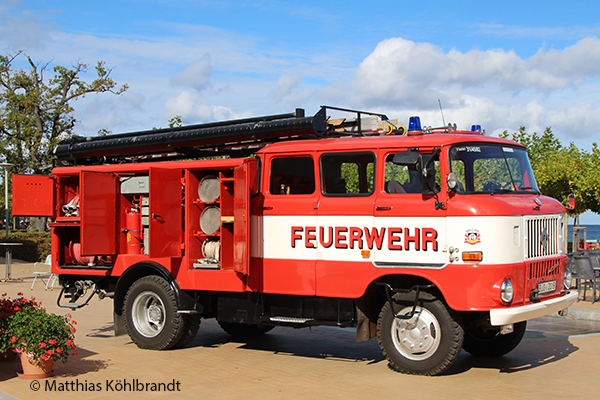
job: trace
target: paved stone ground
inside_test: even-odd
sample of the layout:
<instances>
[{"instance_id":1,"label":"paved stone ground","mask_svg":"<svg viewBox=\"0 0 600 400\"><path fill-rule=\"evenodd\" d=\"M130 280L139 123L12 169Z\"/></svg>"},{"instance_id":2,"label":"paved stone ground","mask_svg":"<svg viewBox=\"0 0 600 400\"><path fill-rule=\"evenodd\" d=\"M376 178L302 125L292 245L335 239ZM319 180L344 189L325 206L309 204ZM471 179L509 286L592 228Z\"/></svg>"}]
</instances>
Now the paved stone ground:
<instances>
[{"instance_id":1,"label":"paved stone ground","mask_svg":"<svg viewBox=\"0 0 600 400\"><path fill-rule=\"evenodd\" d=\"M530 323L526 338L512 353L497 359L476 358L462 352L457 361L445 375L438 377L421 377L398 374L389 369L375 339L367 342L355 343L354 330L324 327L309 329L276 328L268 334L245 343L234 340L220 329L213 320L203 321L197 336L186 348L170 351L151 351L138 349L127 336L114 337L112 330L112 300L93 300L88 306L73 313L73 317L78 323L76 337L78 356L55 366L55 377L39 381L40 388L35 392L35 383L17 378L15 372L21 368L18 361L0 361L0 399L33 399L42 396L49 399L126 399L132 396L150 398L239 399L351 399L358 398L365 399L407 396L429 399L551 399L569 397L589 398L597 396L598 387L597 378L600 356L600 335L591 332L600 332L600 323L547 317ZM64 314L56 305L58 290L44 292L44 285L38 282L31 292L31 264L15 262L13 276L25 280L0 283L0 292L15 296L17 292L35 296L49 311ZM136 378L139 383L179 383L179 392L144 392L118 391L120 382L134 383ZM576 307L600 312L600 304L580 301ZM100 390L90 391L90 386Z\"/></svg>"}]
</instances>

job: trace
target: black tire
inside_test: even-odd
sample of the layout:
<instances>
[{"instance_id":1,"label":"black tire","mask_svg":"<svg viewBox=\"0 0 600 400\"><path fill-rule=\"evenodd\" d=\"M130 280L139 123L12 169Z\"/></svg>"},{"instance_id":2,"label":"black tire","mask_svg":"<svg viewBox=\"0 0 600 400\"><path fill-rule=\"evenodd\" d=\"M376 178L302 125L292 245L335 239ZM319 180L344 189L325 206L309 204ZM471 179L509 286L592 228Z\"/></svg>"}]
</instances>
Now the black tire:
<instances>
[{"instance_id":1,"label":"black tire","mask_svg":"<svg viewBox=\"0 0 600 400\"><path fill-rule=\"evenodd\" d=\"M251 337L260 335L264 334L268 332L274 328L274 326L269 326L253 324L241 323L235 323L218 321L219 325L224 331L233 336L240 337Z\"/></svg>"},{"instance_id":2,"label":"black tire","mask_svg":"<svg viewBox=\"0 0 600 400\"><path fill-rule=\"evenodd\" d=\"M168 282L160 276L151 275L139 279L132 284L127 293L124 301L123 314L125 318L126 326L129 336L138 347L145 349L163 350L168 349L178 344L184 332L185 323L181 315L177 313L177 305L175 295Z\"/></svg>"},{"instance_id":3,"label":"black tire","mask_svg":"<svg viewBox=\"0 0 600 400\"><path fill-rule=\"evenodd\" d=\"M188 344L194 339L198 332L201 322L201 314L194 314L186 315L182 315L184 322L184 326L183 333L179 341L172 347L173 349L185 347Z\"/></svg>"},{"instance_id":4,"label":"black tire","mask_svg":"<svg viewBox=\"0 0 600 400\"><path fill-rule=\"evenodd\" d=\"M465 336L463 346L464 350L474 356L487 357L500 357L510 352L518 346L522 339L526 330L527 322L525 321L514 324L514 332L504 335L500 334L500 329L488 329L474 328L465 331Z\"/></svg>"},{"instance_id":5,"label":"black tire","mask_svg":"<svg viewBox=\"0 0 600 400\"><path fill-rule=\"evenodd\" d=\"M402 373L431 376L440 374L449 368L457 358L461 350L463 342L463 329L452 317L443 302L437 299L433 295L422 293L414 316L410 319L399 319L395 317L389 302L384 305L379 315L377 331L379 344L392 369ZM414 292L410 295L398 293L393 296L394 309L398 315L408 315L412 310L412 304L407 300L414 297Z\"/></svg>"}]
</instances>

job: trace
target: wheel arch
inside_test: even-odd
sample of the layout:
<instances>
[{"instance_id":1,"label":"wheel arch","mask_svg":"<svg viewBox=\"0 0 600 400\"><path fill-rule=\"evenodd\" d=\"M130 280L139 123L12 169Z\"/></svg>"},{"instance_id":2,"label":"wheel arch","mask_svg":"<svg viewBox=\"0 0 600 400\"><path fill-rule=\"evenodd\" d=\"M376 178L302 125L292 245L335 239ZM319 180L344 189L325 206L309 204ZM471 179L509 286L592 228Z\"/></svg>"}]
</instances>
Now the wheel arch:
<instances>
[{"instance_id":1,"label":"wheel arch","mask_svg":"<svg viewBox=\"0 0 600 400\"><path fill-rule=\"evenodd\" d=\"M371 321L376 322L379 316L379 313L387 300L386 289L385 285L389 285L393 289L411 289L414 285L427 286L432 285L432 287L421 291L420 299L425 300L426 293L434 296L443 302L448 306L445 297L439 288L435 283L428 279L420 276L407 274L390 274L378 278L369 284L364 294L357 301L357 306L363 314L365 314Z\"/></svg>"},{"instance_id":2,"label":"wheel arch","mask_svg":"<svg viewBox=\"0 0 600 400\"><path fill-rule=\"evenodd\" d=\"M197 307L194 293L183 290L181 290L175 278L171 272L159 263L148 261L144 261L131 266L121 275L117 281L114 294L114 311L117 316L122 316L122 311L124 304L125 297L129 288L134 282L143 277L153 275L160 276L168 282L175 296L178 310L196 310Z\"/></svg>"}]
</instances>

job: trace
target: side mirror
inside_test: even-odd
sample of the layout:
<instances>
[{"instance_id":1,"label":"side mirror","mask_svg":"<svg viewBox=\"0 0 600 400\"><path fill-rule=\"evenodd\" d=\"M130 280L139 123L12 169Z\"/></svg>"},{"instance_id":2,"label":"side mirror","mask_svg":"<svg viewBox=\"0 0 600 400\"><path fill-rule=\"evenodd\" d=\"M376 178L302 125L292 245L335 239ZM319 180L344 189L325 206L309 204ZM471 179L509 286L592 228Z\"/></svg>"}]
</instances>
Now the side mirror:
<instances>
[{"instance_id":1,"label":"side mirror","mask_svg":"<svg viewBox=\"0 0 600 400\"><path fill-rule=\"evenodd\" d=\"M436 171L435 170L435 166L433 162L433 154L420 154L419 160L417 164L417 168L419 172L419 183L421 192L426 193L434 193Z\"/></svg>"},{"instance_id":2,"label":"side mirror","mask_svg":"<svg viewBox=\"0 0 600 400\"><path fill-rule=\"evenodd\" d=\"M412 151L402 151L404 152L399 152L395 154L392 160L393 164L408 166L413 166L417 165L421 155L420 153Z\"/></svg>"},{"instance_id":3,"label":"side mirror","mask_svg":"<svg viewBox=\"0 0 600 400\"><path fill-rule=\"evenodd\" d=\"M411 169L416 169L418 175L419 187L422 193L434 193L436 171L435 170L435 166L433 162L434 153L421 153L409 150L409 151L398 152L394 156L392 160L394 164L412 167Z\"/></svg>"}]
</instances>

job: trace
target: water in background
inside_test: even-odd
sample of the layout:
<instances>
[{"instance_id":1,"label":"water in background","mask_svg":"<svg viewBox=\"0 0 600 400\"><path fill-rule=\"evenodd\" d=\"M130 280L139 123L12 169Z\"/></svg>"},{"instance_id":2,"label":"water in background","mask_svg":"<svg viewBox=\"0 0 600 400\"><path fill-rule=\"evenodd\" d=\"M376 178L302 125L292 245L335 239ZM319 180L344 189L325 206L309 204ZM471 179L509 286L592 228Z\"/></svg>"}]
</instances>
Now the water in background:
<instances>
[{"instance_id":1,"label":"water in background","mask_svg":"<svg viewBox=\"0 0 600 400\"><path fill-rule=\"evenodd\" d=\"M587 234L586 232L588 242L590 241L594 242L596 241L600 241L600 225L579 225L582 227L586 227L587 229ZM574 227L570 224L569 223L568 230L568 242L571 242L573 238L573 232L572 227ZM580 231L580 237L583 238L583 233L584 232Z\"/></svg>"}]
</instances>

